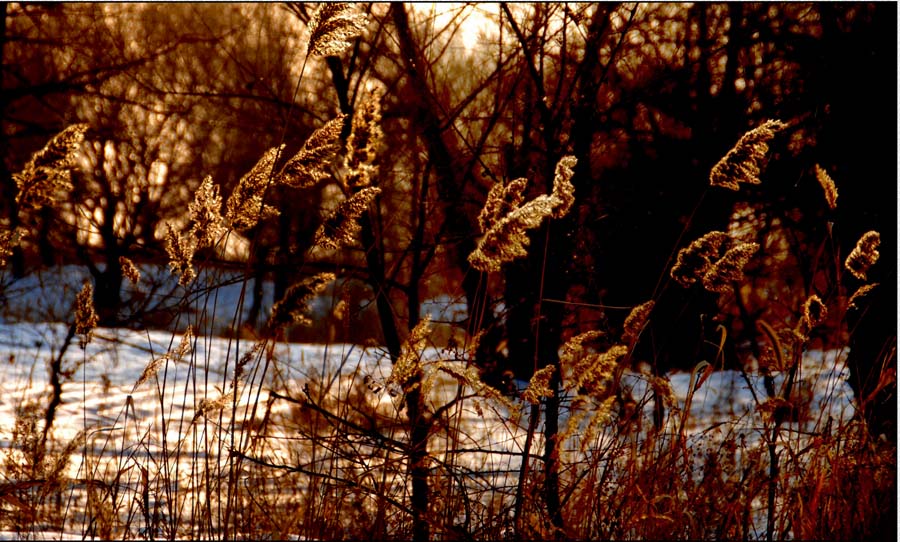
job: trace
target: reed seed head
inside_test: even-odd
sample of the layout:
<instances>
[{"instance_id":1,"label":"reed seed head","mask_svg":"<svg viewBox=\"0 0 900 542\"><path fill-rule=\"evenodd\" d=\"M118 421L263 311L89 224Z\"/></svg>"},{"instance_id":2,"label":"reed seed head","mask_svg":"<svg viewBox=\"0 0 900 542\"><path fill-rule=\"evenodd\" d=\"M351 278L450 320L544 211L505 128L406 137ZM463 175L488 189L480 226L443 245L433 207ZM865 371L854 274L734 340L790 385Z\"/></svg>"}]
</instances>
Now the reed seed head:
<instances>
[{"instance_id":1,"label":"reed seed head","mask_svg":"<svg viewBox=\"0 0 900 542\"><path fill-rule=\"evenodd\" d=\"M831 210L836 210L838 194L835 183L825 170L825 169L816 163L815 168L815 172L817 180L822 188L828 205Z\"/></svg>"},{"instance_id":2,"label":"reed seed head","mask_svg":"<svg viewBox=\"0 0 900 542\"><path fill-rule=\"evenodd\" d=\"M122 256L119 259L119 264L122 269L123 276L127 279L134 285L139 283L141 275L139 270L129 258Z\"/></svg>"},{"instance_id":3,"label":"reed seed head","mask_svg":"<svg viewBox=\"0 0 900 542\"><path fill-rule=\"evenodd\" d=\"M642 304L635 307L624 321L622 340L627 344L631 344L637 341L646 324L655 303L652 299Z\"/></svg>"},{"instance_id":4,"label":"reed seed head","mask_svg":"<svg viewBox=\"0 0 900 542\"><path fill-rule=\"evenodd\" d=\"M295 188L305 188L310 187L329 177L328 167L340 148L340 136L346 115L338 115L311 134L300 150L287 162L278 178L279 183Z\"/></svg>"},{"instance_id":5,"label":"reed seed head","mask_svg":"<svg viewBox=\"0 0 900 542\"><path fill-rule=\"evenodd\" d=\"M308 325L313 322L305 315L308 309L307 303L322 290L331 282L335 281L335 275L331 273L321 273L302 280L288 288L282 299L273 306L269 324L270 329L275 329L283 325Z\"/></svg>"},{"instance_id":6,"label":"reed seed head","mask_svg":"<svg viewBox=\"0 0 900 542\"><path fill-rule=\"evenodd\" d=\"M769 120L744 134L737 143L712 169L710 175L710 185L726 188L737 192L740 183L753 184L760 184L759 176L764 165L769 148L768 143L774 137L776 133L786 128L788 125L778 120Z\"/></svg>"},{"instance_id":7,"label":"reed seed head","mask_svg":"<svg viewBox=\"0 0 900 542\"><path fill-rule=\"evenodd\" d=\"M243 230L254 227L259 221L276 216L279 212L274 208L264 203L264 196L273 172L276 160L285 145L281 145L268 150L250 171L242 177L226 203L226 212L225 219L234 229Z\"/></svg>"},{"instance_id":8,"label":"reed seed head","mask_svg":"<svg viewBox=\"0 0 900 542\"><path fill-rule=\"evenodd\" d=\"M365 15L357 12L352 5L345 3L322 3L312 15L308 24L310 35L308 46L308 54L314 56L330 56L339 54L351 46L351 40L357 37L364 31L368 21Z\"/></svg>"},{"instance_id":9,"label":"reed seed head","mask_svg":"<svg viewBox=\"0 0 900 542\"><path fill-rule=\"evenodd\" d=\"M197 190L193 201L189 205L189 210L193 226L191 232L196 239L198 246L214 246L226 231L220 211L222 202L218 185L214 184L211 176L207 176L201 183Z\"/></svg>"},{"instance_id":10,"label":"reed seed head","mask_svg":"<svg viewBox=\"0 0 900 542\"><path fill-rule=\"evenodd\" d=\"M196 273L192 265L192 261L196 248L196 241L192 235L181 236L174 230L170 224L167 224L166 245L166 249L169 259L169 267L173 273L179 275L179 284L186 286L196 277Z\"/></svg>"},{"instance_id":11,"label":"reed seed head","mask_svg":"<svg viewBox=\"0 0 900 542\"><path fill-rule=\"evenodd\" d=\"M729 241L729 235L720 231L711 231L693 242L687 247L679 251L676 262L670 272L671 277L684 287L689 287L695 282L701 279L709 270L715 261L723 255L723 248Z\"/></svg>"},{"instance_id":12,"label":"reed seed head","mask_svg":"<svg viewBox=\"0 0 900 542\"><path fill-rule=\"evenodd\" d=\"M360 230L357 220L368 208L377 195L381 192L381 188L373 187L365 188L354 194L347 200L338 205L337 209L329 215L318 229L314 238L314 245L327 249L335 249L352 244L355 240Z\"/></svg>"},{"instance_id":13,"label":"reed seed head","mask_svg":"<svg viewBox=\"0 0 900 542\"><path fill-rule=\"evenodd\" d=\"M728 292L732 287L734 282L741 281L744 277L743 269L752 257L759 249L759 245L755 243L738 243L737 245L727 250L725 254L709 268L702 278L702 284L708 291L722 293Z\"/></svg>"},{"instance_id":14,"label":"reed seed head","mask_svg":"<svg viewBox=\"0 0 900 542\"><path fill-rule=\"evenodd\" d=\"M89 281L85 281L82 290L76 295L75 304L75 330L77 334L81 336L80 343L82 347L91 341L94 330L99 322L99 318L95 311L93 286Z\"/></svg>"},{"instance_id":15,"label":"reed seed head","mask_svg":"<svg viewBox=\"0 0 900 542\"><path fill-rule=\"evenodd\" d=\"M382 92L375 86L370 91L356 111L353 118L351 132L347 142L347 152L344 163L348 171L344 180L345 188L349 191L355 191L370 185L377 175L378 169L375 164L383 139L383 132L381 128L381 104Z\"/></svg>"},{"instance_id":16,"label":"reed seed head","mask_svg":"<svg viewBox=\"0 0 900 542\"><path fill-rule=\"evenodd\" d=\"M36 209L45 206L50 206L62 199L61 195L72 190L71 171L76 167L76 154L83 141L88 128L87 124L75 124L66 128L54 137L40 150L36 152L21 171L12 175L18 189L16 200L19 204L29 206Z\"/></svg>"},{"instance_id":17,"label":"reed seed head","mask_svg":"<svg viewBox=\"0 0 900 542\"><path fill-rule=\"evenodd\" d=\"M875 231L868 231L858 241L855 247L845 261L845 268L858 279L863 281L867 280L867 274L869 270L877 261L880 255L878 250L880 243L880 234Z\"/></svg>"},{"instance_id":18,"label":"reed seed head","mask_svg":"<svg viewBox=\"0 0 900 542\"><path fill-rule=\"evenodd\" d=\"M557 366L549 365L535 372L521 397L530 403L535 405L539 403L541 398L553 396L553 391L549 385Z\"/></svg>"}]
</instances>

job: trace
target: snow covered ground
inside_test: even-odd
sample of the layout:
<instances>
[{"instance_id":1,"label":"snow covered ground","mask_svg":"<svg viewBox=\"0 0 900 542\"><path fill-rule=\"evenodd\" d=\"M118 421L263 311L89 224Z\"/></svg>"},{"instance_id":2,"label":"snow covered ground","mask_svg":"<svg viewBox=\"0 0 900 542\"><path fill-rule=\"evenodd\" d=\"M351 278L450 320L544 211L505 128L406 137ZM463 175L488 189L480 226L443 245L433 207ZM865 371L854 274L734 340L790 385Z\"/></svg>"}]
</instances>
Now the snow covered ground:
<instances>
[{"instance_id":1,"label":"snow covered ground","mask_svg":"<svg viewBox=\"0 0 900 542\"><path fill-rule=\"evenodd\" d=\"M198 414L205 402L230 392L234 363L252 347L252 342L198 336L191 353L180 360L162 362L157 377L135 387L150 362L177 348L183 337L160 331L140 331L102 328L95 331L94 340L82 350L75 339L64 352L62 368L70 373L63 384L62 403L55 417L52 434L56 442L68 443L84 431L89 439L73 454L67 477L84 480L88 468L94 473L124 472L123 485L140 490L140 470L181 469L185 491L197 491L189 461L196 461L200 449L213 461L220 459L223 447L212 446L206 437L209 423L227 424L231 408L223 409L223 420L209 422ZM339 397L368 374L373 382L385 382L391 366L381 349L347 345L277 344L273 352L276 364L261 387L258 380L240 390L237 413L245 424L253 415L248 409L254 403L265 405L275 378L280 390L295 390L295 397L310 381L331 382L331 392ZM45 406L50 395L49 366L63 347L67 329L64 324L0 323L0 450L13 454L13 435L17 407L31 403ZM716 439L737 431L758 443L764 427L746 378L736 371L713 372L693 397L685 429L690 439ZM497 453L464 454L470 469L509 479L518 468L528 417L502 408L468 408L459 411L460 433L472 441L458 445L474 445ZM784 425L785 433L801 436L830 418L839 423L854 415L843 352L807 351L796 390L808 399L808 416ZM457 394L457 381L445 376L431 389L433 403L440 404ZM684 408L691 374L675 373L667 375L680 406ZM382 389L370 395L386 411L402 409L401 399ZM648 388L643 376L627 373L625 381L639 401ZM763 383L759 376L748 377L758 398L766 398ZM430 452L439 455L447 443L434 439ZM425 358L440 359L441 352L429 349ZM776 375L776 389L780 388L784 376Z\"/></svg>"}]
</instances>

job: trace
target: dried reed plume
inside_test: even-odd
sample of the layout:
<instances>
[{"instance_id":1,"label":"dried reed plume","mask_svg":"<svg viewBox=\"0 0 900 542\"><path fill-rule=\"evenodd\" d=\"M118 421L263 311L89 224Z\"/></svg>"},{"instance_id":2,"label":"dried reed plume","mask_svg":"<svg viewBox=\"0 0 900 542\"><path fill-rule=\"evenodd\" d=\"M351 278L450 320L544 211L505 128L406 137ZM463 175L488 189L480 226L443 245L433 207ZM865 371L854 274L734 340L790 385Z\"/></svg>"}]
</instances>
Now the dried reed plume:
<instances>
[{"instance_id":1,"label":"dried reed plume","mask_svg":"<svg viewBox=\"0 0 900 542\"><path fill-rule=\"evenodd\" d=\"M527 248L530 242L527 234L528 230L536 228L548 217L561 218L569 210L574 199L573 187L570 181L576 158L568 156L561 159L557 166L551 195L541 195L523 205L515 207L504 216L498 218L485 233L468 259L474 268L485 272L499 271L503 264L527 255ZM492 209L503 208L503 202L495 199L488 204ZM485 225L490 222L489 215L497 211L491 211L478 220ZM505 202L506 191L492 190L495 198L503 194Z\"/></svg>"},{"instance_id":2,"label":"dried reed plume","mask_svg":"<svg viewBox=\"0 0 900 542\"><path fill-rule=\"evenodd\" d=\"M20 236L18 231L14 230L7 230L5 231L0 231L0 267L5 266L6 262L6 258L12 255L14 251L14 249L18 244Z\"/></svg>"},{"instance_id":3,"label":"dried reed plume","mask_svg":"<svg viewBox=\"0 0 900 542\"><path fill-rule=\"evenodd\" d=\"M252 228L260 221L278 215L277 210L263 202L265 192L268 187L277 158L285 145L281 145L270 149L265 153L251 170L241 178L227 202L225 219L235 229L241 230Z\"/></svg>"},{"instance_id":4,"label":"dried reed plume","mask_svg":"<svg viewBox=\"0 0 900 542\"><path fill-rule=\"evenodd\" d=\"M333 249L352 244L360 230L357 220L368 208L371 203L382 190L376 186L363 189L352 195L350 199L343 201L322 223L315 234L314 245L327 249Z\"/></svg>"},{"instance_id":5,"label":"dried reed plume","mask_svg":"<svg viewBox=\"0 0 900 542\"><path fill-rule=\"evenodd\" d=\"M416 377L421 373L421 355L426 345L426 341L431 332L430 317L426 316L416 324L409 334L404 343L399 357L393 366L391 373L386 382L387 386L399 386L407 393L417 386Z\"/></svg>"},{"instance_id":6,"label":"dried reed plume","mask_svg":"<svg viewBox=\"0 0 900 542\"><path fill-rule=\"evenodd\" d=\"M221 214L222 199L219 193L219 186L214 184L211 176L207 176L201 183L195 193L194 200L189 205L189 211L193 225L190 233L197 239L198 247L215 245L226 231Z\"/></svg>"},{"instance_id":7,"label":"dried reed plume","mask_svg":"<svg viewBox=\"0 0 900 542\"><path fill-rule=\"evenodd\" d=\"M532 377L526 389L522 394L522 398L532 404L539 404L541 397L551 397L553 393L549 386L551 380L556 369L555 365L550 365L537 371Z\"/></svg>"},{"instance_id":8,"label":"dried reed plume","mask_svg":"<svg viewBox=\"0 0 900 542\"><path fill-rule=\"evenodd\" d=\"M503 217L519 206L524 200L524 193L527 183L527 178L519 178L513 180L506 184L499 182L494 184L491 188L489 192L484 206L478 217L478 221L481 232L485 233L499 221Z\"/></svg>"},{"instance_id":9,"label":"dried reed plume","mask_svg":"<svg viewBox=\"0 0 900 542\"><path fill-rule=\"evenodd\" d=\"M89 343L92 338L94 328L98 325L99 319L95 311L94 302L93 285L89 282L85 280L82 290L76 295L75 304L75 332L81 336L80 343L82 347Z\"/></svg>"},{"instance_id":10,"label":"dried reed plume","mask_svg":"<svg viewBox=\"0 0 900 542\"><path fill-rule=\"evenodd\" d=\"M191 344L194 335L192 326L188 326L183 335L179 345L174 352L171 351L159 357L152 360L144 369L133 387L132 394L142 385L157 375L159 370L165 361L180 362L191 350Z\"/></svg>"},{"instance_id":11,"label":"dried reed plume","mask_svg":"<svg viewBox=\"0 0 900 542\"><path fill-rule=\"evenodd\" d=\"M278 177L278 182L294 188L304 188L312 186L324 179L328 178L329 174L326 169L340 148L340 136L344 123L345 115L339 115L312 133L303 146L285 165Z\"/></svg>"},{"instance_id":12,"label":"dried reed plume","mask_svg":"<svg viewBox=\"0 0 900 542\"><path fill-rule=\"evenodd\" d=\"M577 159L573 156L564 156L557 164L555 171L552 194L559 202L555 207L552 214L553 218L559 219L563 217L568 213L575 201L574 192L574 186L570 181L574 175L574 168L577 163Z\"/></svg>"},{"instance_id":13,"label":"dried reed plume","mask_svg":"<svg viewBox=\"0 0 900 542\"><path fill-rule=\"evenodd\" d=\"M140 280L141 275L139 270L129 258L121 256L118 261L124 277L129 280L132 284L136 285Z\"/></svg>"},{"instance_id":14,"label":"dried reed plume","mask_svg":"<svg viewBox=\"0 0 900 542\"><path fill-rule=\"evenodd\" d=\"M720 293L728 292L732 287L733 283L742 280L744 276L743 269L752 257L759 249L759 245L755 243L739 243L730 249L703 275L702 284L708 291Z\"/></svg>"},{"instance_id":15,"label":"dried reed plume","mask_svg":"<svg viewBox=\"0 0 900 542\"><path fill-rule=\"evenodd\" d=\"M778 120L769 120L743 135L737 143L712 169L710 175L710 185L726 188L737 191L740 183L755 184L761 184L759 177L769 149L768 143L778 131L783 130L788 125Z\"/></svg>"},{"instance_id":16,"label":"dried reed plume","mask_svg":"<svg viewBox=\"0 0 900 542\"><path fill-rule=\"evenodd\" d=\"M173 273L179 275L179 284L186 286L196 277L196 273L192 265L193 256L196 249L196 239L191 235L180 235L167 223L166 244L166 250L169 260L169 267Z\"/></svg>"},{"instance_id":17,"label":"dried reed plume","mask_svg":"<svg viewBox=\"0 0 900 542\"><path fill-rule=\"evenodd\" d=\"M88 128L87 124L76 124L68 127L54 137L40 150L36 152L21 171L12 175L18 189L16 200L19 204L38 208L51 205L59 200L60 194L69 192L72 188L71 171L76 165L76 153L83 141Z\"/></svg>"},{"instance_id":18,"label":"dried reed plume","mask_svg":"<svg viewBox=\"0 0 900 542\"><path fill-rule=\"evenodd\" d=\"M823 168L816 163L815 170L816 178L823 189L826 200L829 207L832 210L836 209L838 194L836 186L833 180Z\"/></svg>"},{"instance_id":19,"label":"dried reed plume","mask_svg":"<svg viewBox=\"0 0 900 542\"><path fill-rule=\"evenodd\" d=\"M353 6L345 3L322 3L312 15L308 24L310 35L308 46L308 54L314 56L330 56L339 54L351 46L351 40L357 37L364 31L368 21L365 15L357 12Z\"/></svg>"},{"instance_id":20,"label":"dried reed plume","mask_svg":"<svg viewBox=\"0 0 900 542\"><path fill-rule=\"evenodd\" d=\"M623 328L622 341L629 345L636 342L644 328L655 303L652 299L642 304L635 307L629 314L624 323Z\"/></svg>"},{"instance_id":21,"label":"dried reed plume","mask_svg":"<svg viewBox=\"0 0 900 542\"><path fill-rule=\"evenodd\" d=\"M879 286L879 283L869 283L871 284L866 284L857 289L851 296L848 301L848 310L857 309L861 307L857 304L862 298L866 296L878 286Z\"/></svg>"},{"instance_id":22,"label":"dried reed plume","mask_svg":"<svg viewBox=\"0 0 900 542\"><path fill-rule=\"evenodd\" d=\"M270 329L276 329L281 326L293 324L302 325L308 325L313 323L306 315L308 301L325 288L327 284L335 280L335 275L331 273L320 273L296 283L287 289L282 299L273 305L269 325Z\"/></svg>"},{"instance_id":23,"label":"dried reed plume","mask_svg":"<svg viewBox=\"0 0 900 542\"><path fill-rule=\"evenodd\" d=\"M845 261L845 268L860 280L867 281L867 272L877 261L880 254L878 250L880 243L880 234L875 231L868 231L858 241L855 247Z\"/></svg>"},{"instance_id":24,"label":"dried reed plume","mask_svg":"<svg viewBox=\"0 0 900 542\"><path fill-rule=\"evenodd\" d=\"M720 231L711 231L693 242L687 247L679 251L676 262L670 272L671 277L681 285L686 288L702 278L712 266L714 262L722 256L722 249L730 240L728 234Z\"/></svg>"},{"instance_id":25,"label":"dried reed plume","mask_svg":"<svg viewBox=\"0 0 900 542\"><path fill-rule=\"evenodd\" d=\"M210 414L216 413L224 409L226 406L230 405L233 399L233 393L229 392L230 393L224 393L219 397L215 399L203 398L199 403L191 423L195 423L200 417L206 417Z\"/></svg>"},{"instance_id":26,"label":"dried reed plume","mask_svg":"<svg viewBox=\"0 0 900 542\"><path fill-rule=\"evenodd\" d=\"M823 302L817 295L813 294L805 301L802 307L802 312L798 332L805 337L815 327L823 323L827 316L827 310Z\"/></svg>"},{"instance_id":27,"label":"dried reed plume","mask_svg":"<svg viewBox=\"0 0 900 542\"><path fill-rule=\"evenodd\" d=\"M352 123L352 129L347 142L347 152L344 163L348 171L344 179L345 188L351 192L370 185L378 170L375 162L384 137L381 127L381 104L382 92L376 88L372 88L354 115Z\"/></svg>"}]
</instances>

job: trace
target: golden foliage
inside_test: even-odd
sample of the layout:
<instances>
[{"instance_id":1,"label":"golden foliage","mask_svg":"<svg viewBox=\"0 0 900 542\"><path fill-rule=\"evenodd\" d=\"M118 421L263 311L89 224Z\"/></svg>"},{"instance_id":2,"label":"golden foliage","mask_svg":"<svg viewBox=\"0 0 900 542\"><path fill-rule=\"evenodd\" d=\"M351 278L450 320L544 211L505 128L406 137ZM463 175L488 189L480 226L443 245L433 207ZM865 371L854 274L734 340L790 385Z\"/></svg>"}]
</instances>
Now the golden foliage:
<instances>
[{"instance_id":1,"label":"golden foliage","mask_svg":"<svg viewBox=\"0 0 900 542\"><path fill-rule=\"evenodd\" d=\"M769 120L744 134L737 143L712 169L710 175L710 185L726 188L737 191L740 183L755 184L761 184L759 177L769 149L768 143L778 131L785 129L788 125L778 120Z\"/></svg>"}]
</instances>

